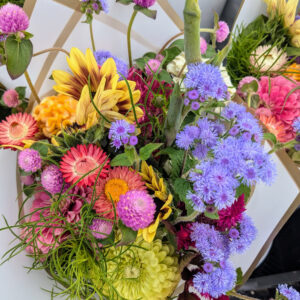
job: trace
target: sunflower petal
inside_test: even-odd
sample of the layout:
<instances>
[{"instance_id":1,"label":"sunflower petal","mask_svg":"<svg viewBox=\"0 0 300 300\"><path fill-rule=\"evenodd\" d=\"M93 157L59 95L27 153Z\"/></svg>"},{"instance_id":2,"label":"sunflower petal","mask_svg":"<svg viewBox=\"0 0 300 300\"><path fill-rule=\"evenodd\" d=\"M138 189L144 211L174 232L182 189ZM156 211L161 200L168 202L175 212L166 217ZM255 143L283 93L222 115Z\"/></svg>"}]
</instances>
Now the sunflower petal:
<instances>
[{"instance_id":1,"label":"sunflower petal","mask_svg":"<svg viewBox=\"0 0 300 300\"><path fill-rule=\"evenodd\" d=\"M86 122L88 117L87 113L89 106L91 102L90 101L89 89L87 85L85 85L82 91L81 96L78 103L76 111L76 122L80 125L84 125Z\"/></svg>"},{"instance_id":2,"label":"sunflower petal","mask_svg":"<svg viewBox=\"0 0 300 300\"><path fill-rule=\"evenodd\" d=\"M111 78L117 74L117 70L115 62L112 58L108 58L101 67L100 72L101 77L104 76L110 76Z\"/></svg>"},{"instance_id":3,"label":"sunflower petal","mask_svg":"<svg viewBox=\"0 0 300 300\"><path fill-rule=\"evenodd\" d=\"M87 49L86 54L86 60L88 71L90 75L92 88L93 91L96 91L98 87L101 78L100 74L100 71L97 63L93 53L91 50L92 49Z\"/></svg>"}]
</instances>

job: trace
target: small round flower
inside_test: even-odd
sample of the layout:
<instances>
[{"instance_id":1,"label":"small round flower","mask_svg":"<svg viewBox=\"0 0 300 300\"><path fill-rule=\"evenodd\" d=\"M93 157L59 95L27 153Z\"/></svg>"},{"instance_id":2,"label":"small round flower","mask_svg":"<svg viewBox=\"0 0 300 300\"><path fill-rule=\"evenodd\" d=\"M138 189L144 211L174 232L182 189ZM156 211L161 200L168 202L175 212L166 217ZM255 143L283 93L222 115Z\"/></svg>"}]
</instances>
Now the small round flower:
<instances>
[{"instance_id":1,"label":"small round flower","mask_svg":"<svg viewBox=\"0 0 300 300\"><path fill-rule=\"evenodd\" d=\"M156 207L154 201L150 195L145 191L132 190L134 191L128 191L125 195L121 195L118 203L117 204L117 212L119 216L122 221L126 226L131 228L136 231L147 227L153 221Z\"/></svg>"},{"instance_id":2,"label":"small round flower","mask_svg":"<svg viewBox=\"0 0 300 300\"><path fill-rule=\"evenodd\" d=\"M184 105L187 106L190 104L190 100L187 98L185 98L184 101Z\"/></svg>"},{"instance_id":3,"label":"small round flower","mask_svg":"<svg viewBox=\"0 0 300 300\"><path fill-rule=\"evenodd\" d=\"M129 142L131 146L135 146L138 142L138 138L135 136L131 136L129 140Z\"/></svg>"},{"instance_id":4,"label":"small round flower","mask_svg":"<svg viewBox=\"0 0 300 300\"><path fill-rule=\"evenodd\" d=\"M42 160L38 151L33 149L26 149L22 151L21 151L18 158L18 162L21 169L22 169L26 172L35 172L40 169L41 169L42 165Z\"/></svg>"},{"instance_id":5,"label":"small round flower","mask_svg":"<svg viewBox=\"0 0 300 300\"><path fill-rule=\"evenodd\" d=\"M97 3L93 3L92 6L95 11L97 11L99 9L99 5Z\"/></svg>"},{"instance_id":6,"label":"small round flower","mask_svg":"<svg viewBox=\"0 0 300 300\"><path fill-rule=\"evenodd\" d=\"M298 133L300 133L300 116L296 118L293 123L294 130Z\"/></svg>"},{"instance_id":7,"label":"small round flower","mask_svg":"<svg viewBox=\"0 0 300 300\"><path fill-rule=\"evenodd\" d=\"M34 177L30 175L26 175L28 176L21 176L20 179L21 177L21 182L25 185L32 185L34 182Z\"/></svg>"},{"instance_id":8,"label":"small round flower","mask_svg":"<svg viewBox=\"0 0 300 300\"><path fill-rule=\"evenodd\" d=\"M203 270L207 273L211 273L212 272L214 268L212 264L210 263L205 263L203 266Z\"/></svg>"},{"instance_id":9,"label":"small round flower","mask_svg":"<svg viewBox=\"0 0 300 300\"><path fill-rule=\"evenodd\" d=\"M13 89L11 89L6 91L5 91L3 95L3 100L6 105L7 106L11 108L13 107L17 107L19 104L19 96L17 92Z\"/></svg>"},{"instance_id":10,"label":"small round flower","mask_svg":"<svg viewBox=\"0 0 300 300\"><path fill-rule=\"evenodd\" d=\"M135 133L135 125L131 124L130 124L129 128L128 133L132 134Z\"/></svg>"},{"instance_id":11,"label":"small round flower","mask_svg":"<svg viewBox=\"0 0 300 300\"><path fill-rule=\"evenodd\" d=\"M51 165L46 167L43 171L41 175L41 181L42 185L49 193L54 194L58 193L61 191L63 184L63 176L59 168L55 165Z\"/></svg>"},{"instance_id":12,"label":"small round flower","mask_svg":"<svg viewBox=\"0 0 300 300\"><path fill-rule=\"evenodd\" d=\"M229 33L229 28L226 22L222 21L219 21L218 26L219 24L219 28L216 32L216 38L217 42L223 42L227 37Z\"/></svg>"},{"instance_id":13,"label":"small round flower","mask_svg":"<svg viewBox=\"0 0 300 300\"><path fill-rule=\"evenodd\" d=\"M296 151L300 151L300 144L296 144L294 147L294 148Z\"/></svg>"},{"instance_id":14,"label":"small round flower","mask_svg":"<svg viewBox=\"0 0 300 300\"><path fill-rule=\"evenodd\" d=\"M3 33L8 34L17 33L18 31L22 31L26 30L29 26L29 21L28 17L22 8L17 5L9 3L0 8L0 29Z\"/></svg>"},{"instance_id":15,"label":"small round flower","mask_svg":"<svg viewBox=\"0 0 300 300\"><path fill-rule=\"evenodd\" d=\"M207 50L207 43L205 39L201 37L200 38L200 46L201 54L205 54Z\"/></svg>"},{"instance_id":16,"label":"small round flower","mask_svg":"<svg viewBox=\"0 0 300 300\"><path fill-rule=\"evenodd\" d=\"M239 235L239 231L235 228L233 228L229 230L229 236L234 239L238 238L240 234Z\"/></svg>"},{"instance_id":17,"label":"small round flower","mask_svg":"<svg viewBox=\"0 0 300 300\"><path fill-rule=\"evenodd\" d=\"M103 11L107 14L109 12L108 1L106 0L100 0L101 7Z\"/></svg>"},{"instance_id":18,"label":"small round flower","mask_svg":"<svg viewBox=\"0 0 300 300\"><path fill-rule=\"evenodd\" d=\"M110 221L103 220L99 219L94 219L91 226L89 227L92 232L93 236L98 239L103 239L107 238L110 234L112 230L113 226L113 223Z\"/></svg>"},{"instance_id":19,"label":"small round flower","mask_svg":"<svg viewBox=\"0 0 300 300\"><path fill-rule=\"evenodd\" d=\"M188 94L188 98L192 100L195 100L199 98L199 92L196 90L192 90L187 93Z\"/></svg>"},{"instance_id":20,"label":"small round flower","mask_svg":"<svg viewBox=\"0 0 300 300\"><path fill-rule=\"evenodd\" d=\"M145 70L146 74L149 76L150 76L154 73L156 73L159 68L161 64L161 62L157 59L151 59L146 63Z\"/></svg>"},{"instance_id":21,"label":"small round flower","mask_svg":"<svg viewBox=\"0 0 300 300\"><path fill-rule=\"evenodd\" d=\"M113 139L118 139L120 140L125 137L128 137L128 133L130 129L130 125L127 121L123 120L118 120L114 122L111 125L109 132L109 137Z\"/></svg>"},{"instance_id":22,"label":"small round flower","mask_svg":"<svg viewBox=\"0 0 300 300\"><path fill-rule=\"evenodd\" d=\"M200 106L199 102L195 101L194 100L191 104L191 109L194 110L198 110Z\"/></svg>"},{"instance_id":23,"label":"small round flower","mask_svg":"<svg viewBox=\"0 0 300 300\"><path fill-rule=\"evenodd\" d=\"M135 4L136 4L143 7L148 8L154 5L156 1L157 0L133 0Z\"/></svg>"},{"instance_id":24,"label":"small round flower","mask_svg":"<svg viewBox=\"0 0 300 300\"><path fill-rule=\"evenodd\" d=\"M229 130L229 134L232 136L237 136L235 135L239 134L239 130L238 126L234 126Z\"/></svg>"}]
</instances>

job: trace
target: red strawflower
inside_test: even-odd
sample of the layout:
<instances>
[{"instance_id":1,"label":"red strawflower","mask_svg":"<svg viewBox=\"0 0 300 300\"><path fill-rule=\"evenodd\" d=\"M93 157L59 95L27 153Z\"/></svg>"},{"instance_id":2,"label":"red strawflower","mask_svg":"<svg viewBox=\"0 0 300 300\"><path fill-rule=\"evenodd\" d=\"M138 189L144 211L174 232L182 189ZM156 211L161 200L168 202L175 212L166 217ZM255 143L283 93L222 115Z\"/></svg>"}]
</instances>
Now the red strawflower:
<instances>
[{"instance_id":1,"label":"red strawflower","mask_svg":"<svg viewBox=\"0 0 300 300\"><path fill-rule=\"evenodd\" d=\"M60 169L66 182L71 184L75 184L82 177L82 179L75 185L85 187L92 186L95 182L99 172L99 180L107 178L109 167L109 160L105 152L99 147L90 143L88 146L84 145L80 145L73 147L64 155L60 164ZM83 179L83 175L86 175Z\"/></svg>"},{"instance_id":2,"label":"red strawflower","mask_svg":"<svg viewBox=\"0 0 300 300\"><path fill-rule=\"evenodd\" d=\"M192 224L190 223L187 223L180 225L180 230L176 232L177 247L178 251L182 249L189 250L187 249L191 246L194 246L194 242L191 240L190 235L192 230L191 229Z\"/></svg>"},{"instance_id":3,"label":"red strawflower","mask_svg":"<svg viewBox=\"0 0 300 300\"><path fill-rule=\"evenodd\" d=\"M23 141L26 140L33 139L38 130L37 124L34 118L30 115L26 113L19 113L10 115L4 120L0 124L0 145L22 146L24 145ZM13 147L4 147L7 148L11 148L15 150Z\"/></svg>"},{"instance_id":4,"label":"red strawflower","mask_svg":"<svg viewBox=\"0 0 300 300\"><path fill-rule=\"evenodd\" d=\"M246 209L245 210L244 194L242 194L231 206L225 209L220 210L219 213L219 220L217 220L217 229L220 231L225 231L231 228L236 226L238 222L240 222L242 218L242 214Z\"/></svg>"}]
</instances>

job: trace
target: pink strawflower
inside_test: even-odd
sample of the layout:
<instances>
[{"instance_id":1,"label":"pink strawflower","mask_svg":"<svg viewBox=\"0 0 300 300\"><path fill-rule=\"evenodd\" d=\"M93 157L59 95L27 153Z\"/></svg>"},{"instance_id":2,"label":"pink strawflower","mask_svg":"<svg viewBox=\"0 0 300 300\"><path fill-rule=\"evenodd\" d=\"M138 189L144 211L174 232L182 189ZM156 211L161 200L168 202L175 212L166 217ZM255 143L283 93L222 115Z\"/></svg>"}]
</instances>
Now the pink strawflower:
<instances>
[{"instance_id":1,"label":"pink strawflower","mask_svg":"<svg viewBox=\"0 0 300 300\"><path fill-rule=\"evenodd\" d=\"M219 28L216 32L216 38L217 42L223 42L228 37L229 31L230 31L228 26L226 22L222 21L219 21L218 26L219 24Z\"/></svg>"},{"instance_id":2,"label":"pink strawflower","mask_svg":"<svg viewBox=\"0 0 300 300\"><path fill-rule=\"evenodd\" d=\"M156 0L133 0L135 4L136 4L143 7L148 8L153 5L155 4Z\"/></svg>"},{"instance_id":3,"label":"pink strawflower","mask_svg":"<svg viewBox=\"0 0 300 300\"><path fill-rule=\"evenodd\" d=\"M21 169L25 171L26 172L35 172L40 169L41 169L42 165L42 160L38 151L33 149L25 149L19 153L18 159L18 163Z\"/></svg>"},{"instance_id":4,"label":"pink strawflower","mask_svg":"<svg viewBox=\"0 0 300 300\"><path fill-rule=\"evenodd\" d=\"M151 59L146 63L145 70L146 74L149 76L153 74L154 73L156 73L160 66L161 62L160 60L156 59Z\"/></svg>"},{"instance_id":5,"label":"pink strawflower","mask_svg":"<svg viewBox=\"0 0 300 300\"><path fill-rule=\"evenodd\" d=\"M258 90L254 93L257 93L257 95L260 91L260 86L259 82L255 77L251 76L247 76L245 77L240 81L238 86L237 93L241 98L245 98L247 97L247 93L242 91L241 88L242 90L243 85L251 83L252 81L256 81L258 85Z\"/></svg>"},{"instance_id":6,"label":"pink strawflower","mask_svg":"<svg viewBox=\"0 0 300 300\"><path fill-rule=\"evenodd\" d=\"M18 7L20 6L14 4L8 3L0 8L0 29L4 34L8 34L17 33L17 32L26 30L29 26L29 21L28 17L21 7Z\"/></svg>"},{"instance_id":7,"label":"pink strawflower","mask_svg":"<svg viewBox=\"0 0 300 300\"><path fill-rule=\"evenodd\" d=\"M205 54L207 50L207 43L205 39L201 37L200 38L200 46L201 54Z\"/></svg>"},{"instance_id":8,"label":"pink strawflower","mask_svg":"<svg viewBox=\"0 0 300 300\"><path fill-rule=\"evenodd\" d=\"M245 210L244 194L242 194L230 207L223 209L219 211L219 218L217 221L217 229L220 231L225 231L231 228L236 226L238 222L240 222L242 218L242 215Z\"/></svg>"},{"instance_id":9,"label":"pink strawflower","mask_svg":"<svg viewBox=\"0 0 300 300\"><path fill-rule=\"evenodd\" d=\"M95 238L100 239L104 239L108 237L108 234L109 236L111 232L113 227L113 223L110 221L103 220L99 219L94 219L91 226L88 228L93 231L92 233Z\"/></svg>"},{"instance_id":10,"label":"pink strawflower","mask_svg":"<svg viewBox=\"0 0 300 300\"><path fill-rule=\"evenodd\" d=\"M41 175L41 181L42 185L49 193L54 194L58 193L61 191L63 184L63 176L59 168L55 165L51 165L46 167L43 171Z\"/></svg>"},{"instance_id":11,"label":"pink strawflower","mask_svg":"<svg viewBox=\"0 0 300 300\"><path fill-rule=\"evenodd\" d=\"M140 229L146 228L153 221L156 207L154 201L150 195L145 191L132 190L134 191L128 191L125 195L121 195L118 203L117 204L117 212L119 217L126 226L131 228L136 231Z\"/></svg>"},{"instance_id":12,"label":"pink strawflower","mask_svg":"<svg viewBox=\"0 0 300 300\"><path fill-rule=\"evenodd\" d=\"M19 96L17 92L13 89L12 89L5 91L2 98L3 98L3 100L6 105L7 106L11 108L13 107L17 107L19 104Z\"/></svg>"},{"instance_id":13,"label":"pink strawflower","mask_svg":"<svg viewBox=\"0 0 300 300\"><path fill-rule=\"evenodd\" d=\"M34 177L30 175L26 175L28 176L22 176L20 177L21 181L24 185L32 185L34 182Z\"/></svg>"}]
</instances>

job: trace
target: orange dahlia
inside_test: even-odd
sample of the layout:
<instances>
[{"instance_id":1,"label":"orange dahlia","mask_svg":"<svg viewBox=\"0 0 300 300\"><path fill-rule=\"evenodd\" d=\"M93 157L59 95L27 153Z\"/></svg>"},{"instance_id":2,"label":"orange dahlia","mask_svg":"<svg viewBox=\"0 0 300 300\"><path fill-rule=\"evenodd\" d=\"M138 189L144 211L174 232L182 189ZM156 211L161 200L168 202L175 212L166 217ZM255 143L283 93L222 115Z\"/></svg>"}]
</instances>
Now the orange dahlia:
<instances>
[{"instance_id":1,"label":"orange dahlia","mask_svg":"<svg viewBox=\"0 0 300 300\"><path fill-rule=\"evenodd\" d=\"M9 116L4 120L0 124L0 143L3 147L10 148L15 148L10 146L24 147L23 141L26 140L33 139L35 135L38 131L37 123L32 116L26 113L16 113L18 114L13 114Z\"/></svg>"},{"instance_id":2,"label":"orange dahlia","mask_svg":"<svg viewBox=\"0 0 300 300\"><path fill-rule=\"evenodd\" d=\"M84 145L77 145L76 147L72 147L62 158L60 165L60 169L66 182L71 184L75 184L75 182L77 186L85 186L83 187L92 186L95 182L100 171L99 179L104 179L107 177L109 166L109 160L105 152L99 147L90 143L88 146Z\"/></svg>"},{"instance_id":3,"label":"orange dahlia","mask_svg":"<svg viewBox=\"0 0 300 300\"><path fill-rule=\"evenodd\" d=\"M77 101L70 97L65 95L54 96L46 97L40 104L36 106L33 112L34 117L38 123L39 128L41 129L43 133L46 137L50 137L58 133L61 129L73 124L75 121L76 115Z\"/></svg>"},{"instance_id":4,"label":"orange dahlia","mask_svg":"<svg viewBox=\"0 0 300 300\"><path fill-rule=\"evenodd\" d=\"M98 214L106 218L110 219L114 219L114 211L112 201L113 200L116 204L119 200L121 195L125 195L128 191L135 190L146 190L146 187L142 179L141 175L134 171L126 167L117 167L109 171L108 177L104 180L97 182L96 189L96 194L97 200L95 201L94 208Z\"/></svg>"}]
</instances>

